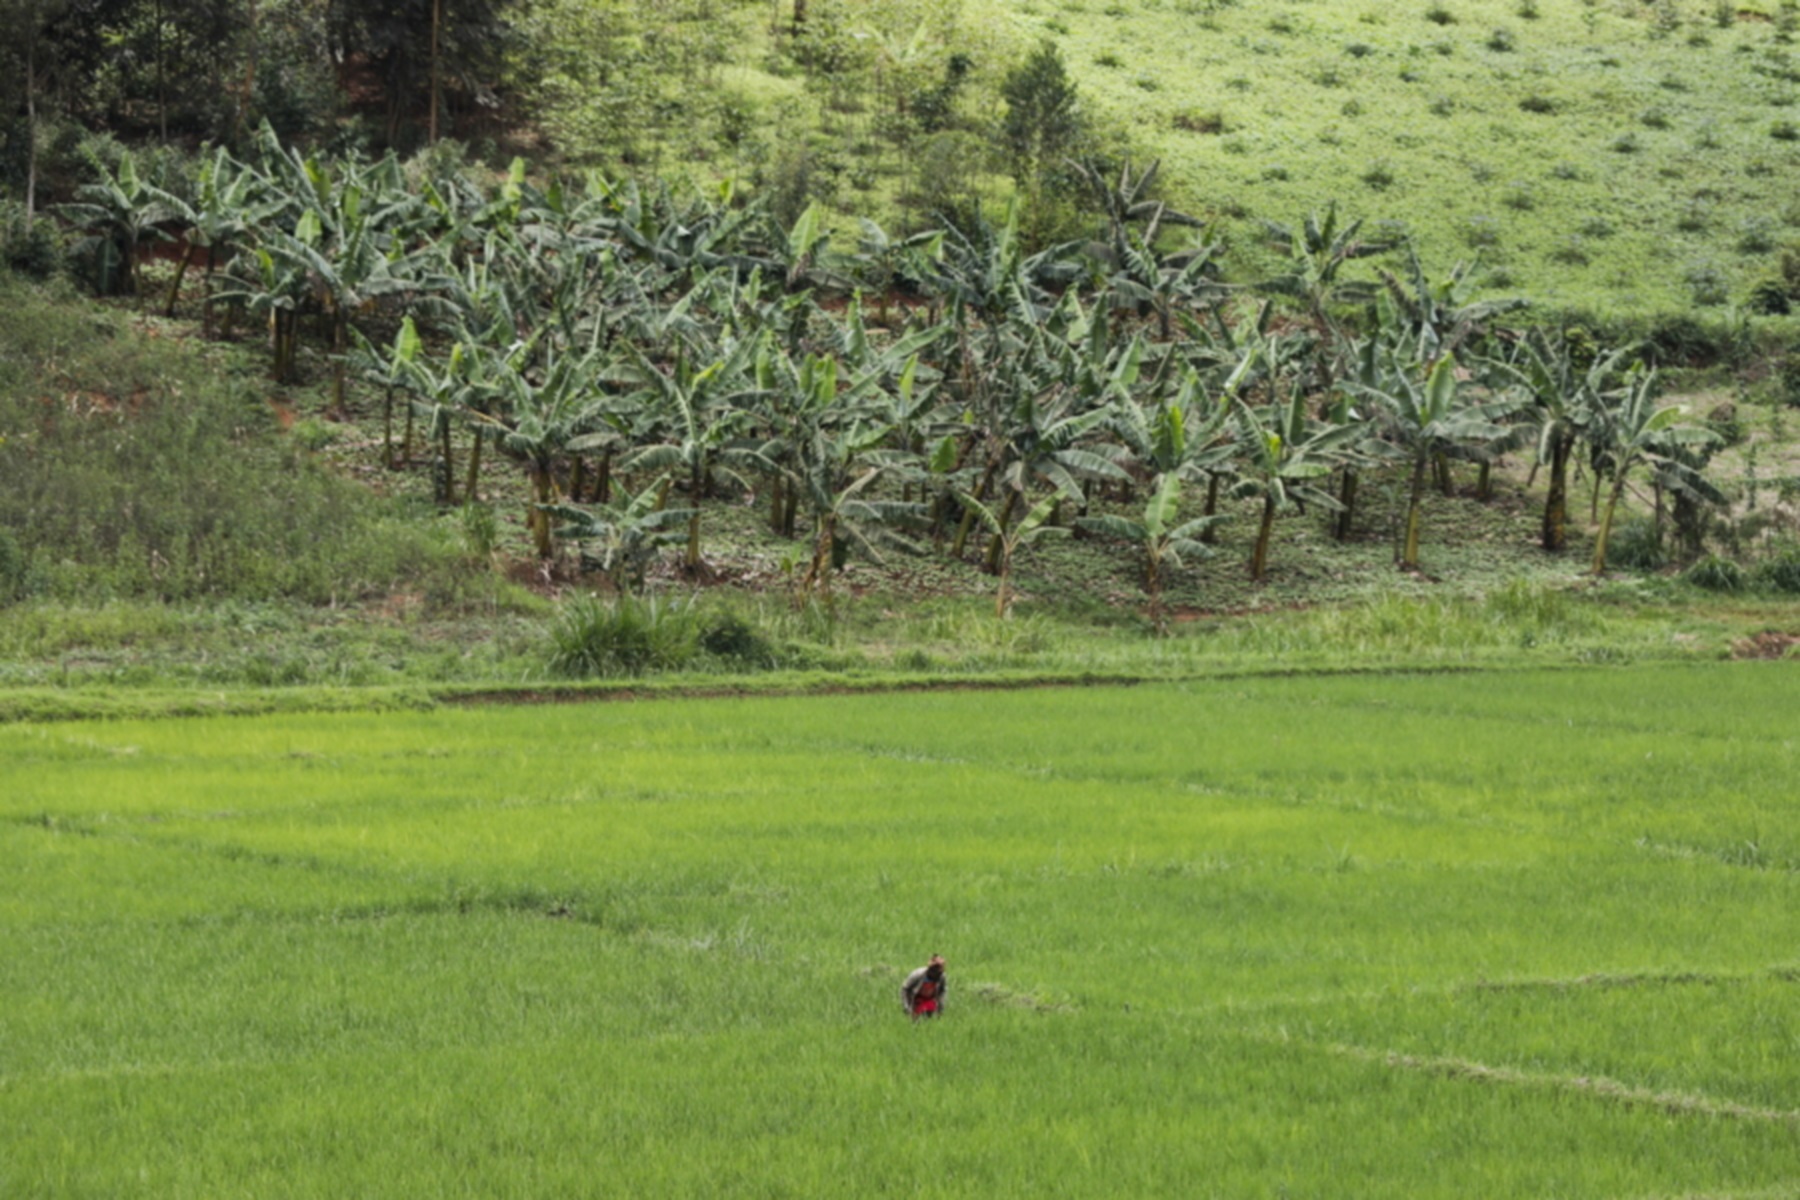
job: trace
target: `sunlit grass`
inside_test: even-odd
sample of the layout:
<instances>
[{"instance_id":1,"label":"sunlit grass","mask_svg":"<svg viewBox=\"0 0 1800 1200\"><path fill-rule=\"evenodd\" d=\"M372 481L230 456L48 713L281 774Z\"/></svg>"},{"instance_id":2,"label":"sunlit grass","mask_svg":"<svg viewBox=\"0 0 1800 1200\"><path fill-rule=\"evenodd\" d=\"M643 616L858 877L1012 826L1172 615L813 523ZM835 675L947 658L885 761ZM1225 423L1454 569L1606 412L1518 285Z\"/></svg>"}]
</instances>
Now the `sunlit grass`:
<instances>
[{"instance_id":1,"label":"sunlit grass","mask_svg":"<svg viewBox=\"0 0 1800 1200\"><path fill-rule=\"evenodd\" d=\"M916 1194L1657 1195L1775 1190L1792 1183L1796 955L1786 939L1800 883L1788 669L1774 664L1464 675L1231 680L1131 688L827 697L0 727L1 794L0 1118L10 1129L7 1175L29 1194ZM911 1027L893 997L899 973L936 949L952 959L952 1013L936 1026Z\"/></svg>"}]
</instances>

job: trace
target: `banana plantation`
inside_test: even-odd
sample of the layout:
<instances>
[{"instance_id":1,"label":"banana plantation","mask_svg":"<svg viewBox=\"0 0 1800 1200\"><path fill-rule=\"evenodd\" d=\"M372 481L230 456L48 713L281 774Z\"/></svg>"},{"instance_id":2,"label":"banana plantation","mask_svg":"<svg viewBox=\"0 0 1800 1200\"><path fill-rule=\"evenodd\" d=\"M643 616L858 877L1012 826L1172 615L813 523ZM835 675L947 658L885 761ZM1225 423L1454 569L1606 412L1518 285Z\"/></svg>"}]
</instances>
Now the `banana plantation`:
<instances>
[{"instance_id":1,"label":"banana plantation","mask_svg":"<svg viewBox=\"0 0 1800 1200\"><path fill-rule=\"evenodd\" d=\"M1347 539L1370 476L1399 480L1395 564L1419 570L1425 489L1483 499L1503 454L1543 478L1542 548L1567 548L1577 479L1591 487L1592 571L1602 573L1617 507L1635 492L1684 545L1719 492L1705 477L1716 438L1659 397L1654 362L1631 346L1607 350L1539 328L1507 324L1519 302L1474 301L1464 268L1434 274L1405 243L1374 239L1332 210L1265 230L1282 268L1264 280L1222 280L1219 247L1198 221L1155 199L1156 169L1080 172L1100 221L1091 239L1034 249L1012 210L898 236L867 220L849 237L814 206L785 228L760 204L605 178L537 182L516 161L509 175L485 181L460 168L307 156L266 131L243 160L219 149L188 178L160 188L139 177L129 154L64 213L84 230L97 291L141 291L135 268L150 241L175 242L176 273L161 306L196 303L207 336L267 330L271 376L285 383L303 369L329 371L331 407L380 412L380 466L429 472L440 505L475 498L504 471L524 490L532 550L545 559L571 555L629 591L662 554L704 576L710 500L753 502L772 529L809 547L794 578L801 593L829 598L834 572L849 557L901 552L977 558L998 581L996 606L1006 612L1014 553L1040 538L1073 534L1125 541L1138 553L1153 613L1168 569L1212 553L1216 523L1241 512L1259 524L1246 572L1263 576L1289 514L1314 514Z\"/></svg>"}]
</instances>

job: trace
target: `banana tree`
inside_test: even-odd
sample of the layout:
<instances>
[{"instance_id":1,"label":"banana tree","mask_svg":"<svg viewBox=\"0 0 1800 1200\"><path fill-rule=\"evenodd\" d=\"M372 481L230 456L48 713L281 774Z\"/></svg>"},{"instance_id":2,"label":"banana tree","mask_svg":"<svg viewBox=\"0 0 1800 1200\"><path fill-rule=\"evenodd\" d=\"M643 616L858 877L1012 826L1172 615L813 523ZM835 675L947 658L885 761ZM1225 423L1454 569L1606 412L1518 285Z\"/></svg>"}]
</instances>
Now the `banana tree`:
<instances>
[{"instance_id":1,"label":"banana tree","mask_svg":"<svg viewBox=\"0 0 1800 1200\"><path fill-rule=\"evenodd\" d=\"M155 191L139 178L132 153L123 151L116 171L109 170L90 150L87 158L99 181L81 187L77 193L80 201L61 206L61 213L88 235L79 246L94 254L95 274L92 282L97 294L137 295L138 288L137 251L143 241L165 237L156 226L173 215Z\"/></svg>"},{"instance_id":2,"label":"banana tree","mask_svg":"<svg viewBox=\"0 0 1800 1200\"><path fill-rule=\"evenodd\" d=\"M292 379L298 361L299 317L302 307L311 296L311 286L306 274L290 258L280 258L259 246L251 253L237 256L228 273L226 286L215 297L265 320L268 326L272 358L271 375L275 381L285 383Z\"/></svg>"},{"instance_id":3,"label":"banana tree","mask_svg":"<svg viewBox=\"0 0 1800 1200\"><path fill-rule=\"evenodd\" d=\"M1485 402L1472 399L1459 384L1456 359L1446 354L1431 365L1422 380L1414 371L1395 375L1386 387L1347 386L1383 406L1388 437L1409 456L1412 464L1407 513L1397 560L1401 569L1418 570L1423 493L1430 464L1441 455L1508 437L1511 431L1504 421L1523 405L1519 397L1502 394Z\"/></svg>"},{"instance_id":4,"label":"banana tree","mask_svg":"<svg viewBox=\"0 0 1800 1200\"><path fill-rule=\"evenodd\" d=\"M433 262L433 250L407 252L364 217L354 191L347 193L341 224L331 236L312 209L303 214L293 234L271 230L265 241L265 251L287 268L302 275L311 297L330 321L333 362L333 408L344 412L346 399L346 352L352 316L368 310L385 297L412 295L443 286L443 277Z\"/></svg>"},{"instance_id":5,"label":"banana tree","mask_svg":"<svg viewBox=\"0 0 1800 1200\"><path fill-rule=\"evenodd\" d=\"M544 509L547 515L564 523L553 530L555 537L575 542L584 556L591 557L619 591L641 591L649 564L659 548L679 544L686 538L685 527L693 509L664 507L669 475L657 475L642 490L613 502L599 502L585 506L553 504Z\"/></svg>"},{"instance_id":6,"label":"banana tree","mask_svg":"<svg viewBox=\"0 0 1800 1200\"><path fill-rule=\"evenodd\" d=\"M1298 229L1275 222L1265 222L1270 246L1286 256L1287 262L1279 273L1250 287L1267 295L1286 297L1298 303L1322 345L1314 361L1316 371L1315 390L1323 395L1333 388L1337 349L1343 334L1331 311L1335 304L1366 302L1376 294L1373 282L1345 278L1349 263L1394 249L1395 241L1358 238L1363 222L1359 219L1341 227L1334 203L1321 215L1307 213Z\"/></svg>"},{"instance_id":7,"label":"banana tree","mask_svg":"<svg viewBox=\"0 0 1800 1200\"><path fill-rule=\"evenodd\" d=\"M624 470L676 470L685 475L691 499L697 502L707 490L715 472L723 471L749 487L739 472L746 469L773 470L766 441L747 437L751 420L748 408L756 386L747 373L760 345L757 340L742 340L719 348L708 366L695 367L689 348L678 349L674 362L665 370L636 345L626 343L627 364L620 374L638 386L633 396L662 427L661 439L628 453L619 464ZM701 520L697 506L691 514L684 568L691 573L701 570Z\"/></svg>"},{"instance_id":8,"label":"banana tree","mask_svg":"<svg viewBox=\"0 0 1800 1200\"><path fill-rule=\"evenodd\" d=\"M1254 409L1240 399L1236 404L1240 455L1236 480L1229 493L1234 499L1258 501L1262 513L1249 569L1252 580L1260 582L1266 575L1274 521L1282 513L1303 504L1314 504L1333 512L1339 502L1318 484L1351 455L1362 431L1356 424L1337 424L1317 421L1308 414L1305 393L1297 386L1290 387L1288 399Z\"/></svg>"},{"instance_id":9,"label":"banana tree","mask_svg":"<svg viewBox=\"0 0 1800 1200\"><path fill-rule=\"evenodd\" d=\"M1140 548L1144 555L1144 586L1150 601L1151 618L1159 633L1167 632L1162 596L1165 569L1183 566L1184 558L1197 560L1212 556L1213 551L1201 539L1206 530L1222 518L1215 516L1202 516L1180 521L1182 478L1178 471L1172 470L1157 475L1142 513L1136 519L1107 514L1082 518L1079 524L1099 534L1128 542Z\"/></svg>"},{"instance_id":10,"label":"banana tree","mask_svg":"<svg viewBox=\"0 0 1800 1200\"><path fill-rule=\"evenodd\" d=\"M397 457L394 451L393 404L396 391L409 387L413 377L413 365L418 359L422 343L411 316L406 316L391 346L385 349L375 346L359 331L353 331L354 346L350 355L350 362L357 367L364 380L383 390L383 434L382 465L390 470L397 466ZM410 428L405 448L410 456Z\"/></svg>"},{"instance_id":11,"label":"banana tree","mask_svg":"<svg viewBox=\"0 0 1800 1200\"><path fill-rule=\"evenodd\" d=\"M555 473L557 461L589 427L601 400L596 382L605 360L598 348L579 353L552 348L544 353L542 363L531 363L529 347L520 347L505 355L487 354L497 401L492 415L475 408L471 415L478 433L483 426L494 430L504 451L524 464L533 500L526 516L538 557L548 559L554 555L549 509L561 499Z\"/></svg>"},{"instance_id":12,"label":"banana tree","mask_svg":"<svg viewBox=\"0 0 1800 1200\"><path fill-rule=\"evenodd\" d=\"M1717 494L1700 472L1685 461L1681 452L1717 444L1719 436L1702 427L1682 422L1688 411L1683 405L1656 406L1656 372L1635 372L1618 391L1598 397L1605 419L1593 423L1596 430L1604 431L1603 449L1611 464L1611 485L1596 537L1591 570L1595 576L1604 575L1608 545L1618 505L1633 469L1649 462L1670 481Z\"/></svg>"},{"instance_id":13,"label":"banana tree","mask_svg":"<svg viewBox=\"0 0 1800 1200\"><path fill-rule=\"evenodd\" d=\"M1547 468L1547 489L1540 527L1540 544L1545 551L1559 552L1567 545L1568 470L1578 444L1601 415L1600 396L1627 350L1623 349L1597 359L1583 372L1563 336L1534 328L1520 341L1510 361L1499 366L1529 398L1537 429L1537 463Z\"/></svg>"},{"instance_id":14,"label":"banana tree","mask_svg":"<svg viewBox=\"0 0 1800 1200\"><path fill-rule=\"evenodd\" d=\"M1128 395L1115 405L1107 426L1115 438L1152 477L1173 473L1185 482L1204 483L1207 489L1206 516L1215 516L1220 489L1229 480L1237 453L1234 428L1231 419L1233 399L1257 362L1255 352L1243 359L1224 385L1218 402L1208 400L1199 372L1188 367L1174 395L1149 403ZM1197 534L1204 543L1212 540L1212 524L1207 524Z\"/></svg>"},{"instance_id":15,"label":"banana tree","mask_svg":"<svg viewBox=\"0 0 1800 1200\"><path fill-rule=\"evenodd\" d=\"M166 190L152 187L146 190L173 219L186 226L185 240L191 252L182 254L164 306L164 317L172 317L192 258L191 248L200 247L206 251L206 265L202 285L202 336L211 336L213 278L222 256L229 257L236 245L275 210L262 195L266 182L258 172L234 160L224 148L219 148L197 168L194 200L189 201Z\"/></svg>"},{"instance_id":16,"label":"banana tree","mask_svg":"<svg viewBox=\"0 0 1800 1200\"><path fill-rule=\"evenodd\" d=\"M1061 494L1053 492L1037 501L1017 523L1009 525L994 510L970 493L958 492L958 500L982 522L1000 548L997 571L996 616L1003 619L1010 616L1013 600L1011 581L1012 564L1018 550L1046 538L1066 536L1072 532L1068 527L1049 524Z\"/></svg>"}]
</instances>

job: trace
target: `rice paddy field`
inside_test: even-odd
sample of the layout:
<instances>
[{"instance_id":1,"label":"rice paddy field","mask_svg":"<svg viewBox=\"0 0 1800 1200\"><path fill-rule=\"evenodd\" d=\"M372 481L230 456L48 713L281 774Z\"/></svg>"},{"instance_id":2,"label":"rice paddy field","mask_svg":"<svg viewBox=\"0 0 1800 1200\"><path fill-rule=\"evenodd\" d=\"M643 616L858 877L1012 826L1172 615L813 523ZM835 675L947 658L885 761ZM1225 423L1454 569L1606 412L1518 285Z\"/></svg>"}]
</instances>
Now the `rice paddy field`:
<instances>
[{"instance_id":1,"label":"rice paddy field","mask_svg":"<svg viewBox=\"0 0 1800 1200\"><path fill-rule=\"evenodd\" d=\"M1237 680L1138 687L717 700L0 726L0 1196L1375 1196L1762 1197L1800 1193L1800 815L1792 798L1800 754L1792 662L1519 672ZM950 959L949 1013L916 1026L901 1015L897 982L935 950Z\"/></svg>"}]
</instances>

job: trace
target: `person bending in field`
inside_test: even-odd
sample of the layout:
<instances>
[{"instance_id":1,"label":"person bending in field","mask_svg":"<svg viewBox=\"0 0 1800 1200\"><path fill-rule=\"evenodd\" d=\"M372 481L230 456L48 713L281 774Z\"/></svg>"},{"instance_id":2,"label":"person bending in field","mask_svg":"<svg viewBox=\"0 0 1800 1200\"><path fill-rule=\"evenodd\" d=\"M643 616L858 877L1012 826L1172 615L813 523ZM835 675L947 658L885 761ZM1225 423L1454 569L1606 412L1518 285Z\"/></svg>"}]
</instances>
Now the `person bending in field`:
<instances>
[{"instance_id":1,"label":"person bending in field","mask_svg":"<svg viewBox=\"0 0 1800 1200\"><path fill-rule=\"evenodd\" d=\"M900 993L904 1008L914 1021L939 1015L943 1012L947 983L944 957L935 954L925 966L912 971L901 984Z\"/></svg>"}]
</instances>

